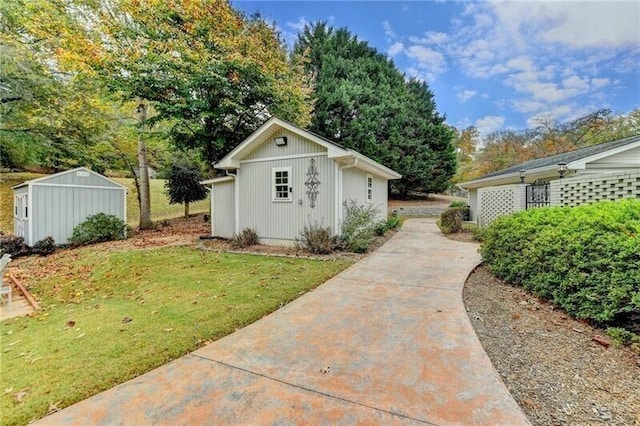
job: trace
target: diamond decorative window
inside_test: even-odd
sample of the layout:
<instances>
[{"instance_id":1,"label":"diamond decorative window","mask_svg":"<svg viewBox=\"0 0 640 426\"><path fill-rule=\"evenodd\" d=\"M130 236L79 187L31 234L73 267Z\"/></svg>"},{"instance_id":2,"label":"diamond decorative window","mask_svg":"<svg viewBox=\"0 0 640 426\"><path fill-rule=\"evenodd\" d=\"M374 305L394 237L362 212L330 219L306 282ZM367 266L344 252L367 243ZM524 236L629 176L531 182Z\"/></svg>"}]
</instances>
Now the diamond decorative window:
<instances>
[{"instance_id":1,"label":"diamond decorative window","mask_svg":"<svg viewBox=\"0 0 640 426\"><path fill-rule=\"evenodd\" d=\"M316 165L315 159L311 158L309 164L308 169L306 173L307 179L305 182L307 189L306 193L308 197L311 208L315 208L317 199L319 192L318 188L321 183L318 178L319 174Z\"/></svg>"}]
</instances>

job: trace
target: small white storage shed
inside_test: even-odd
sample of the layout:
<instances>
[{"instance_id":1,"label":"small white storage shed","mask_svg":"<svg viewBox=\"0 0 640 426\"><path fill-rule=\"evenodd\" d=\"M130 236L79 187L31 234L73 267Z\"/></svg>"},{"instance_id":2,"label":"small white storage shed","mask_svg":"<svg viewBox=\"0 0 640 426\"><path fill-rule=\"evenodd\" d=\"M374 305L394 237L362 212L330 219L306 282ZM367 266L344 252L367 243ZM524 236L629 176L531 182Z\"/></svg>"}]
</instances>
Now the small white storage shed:
<instances>
[{"instance_id":1,"label":"small white storage shed","mask_svg":"<svg viewBox=\"0 0 640 426\"><path fill-rule=\"evenodd\" d=\"M346 216L345 202L353 201L360 205L370 204L378 208L378 219L387 219L387 208L388 180L401 178L400 174L353 150L345 148L286 121L273 117L264 124L226 156L215 164L216 168L226 171L227 176L200 182L211 187L212 235L229 238L247 228L255 229L261 242L268 245L293 245L306 224L318 224L329 228L337 236L340 232L340 226Z\"/></svg>"},{"instance_id":2,"label":"small white storage shed","mask_svg":"<svg viewBox=\"0 0 640 426\"><path fill-rule=\"evenodd\" d=\"M14 187L14 235L23 237L28 246L48 236L53 237L56 244L65 244L72 234L74 227L83 222L87 217L101 212L115 216L126 222L126 187L84 167L78 168L28 181Z\"/></svg>"}]
</instances>

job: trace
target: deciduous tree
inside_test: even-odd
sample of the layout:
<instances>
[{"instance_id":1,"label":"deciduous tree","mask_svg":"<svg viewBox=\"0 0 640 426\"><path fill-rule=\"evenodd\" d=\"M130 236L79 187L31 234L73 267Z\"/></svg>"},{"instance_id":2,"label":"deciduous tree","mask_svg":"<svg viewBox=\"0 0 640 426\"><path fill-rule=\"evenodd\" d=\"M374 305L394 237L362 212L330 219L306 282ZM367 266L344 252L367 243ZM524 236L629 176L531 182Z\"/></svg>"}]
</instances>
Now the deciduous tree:
<instances>
[{"instance_id":1,"label":"deciduous tree","mask_svg":"<svg viewBox=\"0 0 640 426\"><path fill-rule=\"evenodd\" d=\"M288 60L286 51L275 29L258 17L246 17L234 10L225 1L191 0L170 3L163 0L124 0L116 2L100 2L94 10L93 38L102 42L102 54L91 63L112 89L127 96L147 99L158 113L149 119L149 125L164 122L170 123L169 135L178 147L198 149L209 166L228 152L273 114L302 126L308 123L307 89L299 63Z\"/></svg>"},{"instance_id":2,"label":"deciduous tree","mask_svg":"<svg viewBox=\"0 0 640 426\"><path fill-rule=\"evenodd\" d=\"M171 204L184 204L185 208L185 218L189 217L189 203L205 199L207 196L207 189L199 183L204 179L196 159L185 156L179 156L172 161L167 173L167 180L165 184L166 190Z\"/></svg>"}]
</instances>

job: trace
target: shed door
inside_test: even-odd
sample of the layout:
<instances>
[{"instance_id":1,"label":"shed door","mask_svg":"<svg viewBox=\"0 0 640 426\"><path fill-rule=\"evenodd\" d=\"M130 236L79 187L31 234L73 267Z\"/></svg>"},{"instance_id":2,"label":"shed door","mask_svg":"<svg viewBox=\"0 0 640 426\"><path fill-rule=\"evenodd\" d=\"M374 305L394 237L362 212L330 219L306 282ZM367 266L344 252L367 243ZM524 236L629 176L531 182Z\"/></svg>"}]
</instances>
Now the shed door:
<instances>
[{"instance_id":1,"label":"shed door","mask_svg":"<svg viewBox=\"0 0 640 426\"><path fill-rule=\"evenodd\" d=\"M28 194L22 194L20 195L16 195L14 201L14 212L15 230L15 234L20 237L26 238L26 234L28 223Z\"/></svg>"}]
</instances>

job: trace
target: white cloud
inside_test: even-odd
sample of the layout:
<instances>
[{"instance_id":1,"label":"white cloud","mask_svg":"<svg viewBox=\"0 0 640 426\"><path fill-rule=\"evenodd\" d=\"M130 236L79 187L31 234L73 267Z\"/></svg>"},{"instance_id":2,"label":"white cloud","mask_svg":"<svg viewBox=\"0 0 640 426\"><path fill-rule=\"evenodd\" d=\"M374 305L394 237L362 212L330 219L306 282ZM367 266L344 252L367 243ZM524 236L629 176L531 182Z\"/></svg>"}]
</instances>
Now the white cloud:
<instances>
[{"instance_id":1,"label":"white cloud","mask_svg":"<svg viewBox=\"0 0 640 426\"><path fill-rule=\"evenodd\" d=\"M404 49L404 44L400 42L396 42L388 48L387 52L390 57L394 57Z\"/></svg>"},{"instance_id":2,"label":"white cloud","mask_svg":"<svg viewBox=\"0 0 640 426\"><path fill-rule=\"evenodd\" d=\"M475 125L479 132L484 135L488 134L494 131L499 130L503 128L505 122L505 118L501 116L486 116L477 120Z\"/></svg>"},{"instance_id":3,"label":"white cloud","mask_svg":"<svg viewBox=\"0 0 640 426\"><path fill-rule=\"evenodd\" d=\"M640 41L640 33L637 28L640 16L640 3L633 1L604 2L586 1L559 2L505 2L491 1L489 5L501 25L508 23L510 27L522 34L531 35L533 40L541 41L546 43L559 44L575 49L586 48L615 48L637 46Z\"/></svg>"},{"instance_id":4,"label":"white cloud","mask_svg":"<svg viewBox=\"0 0 640 426\"><path fill-rule=\"evenodd\" d=\"M530 99L518 99L510 102L516 111L524 113L537 113L545 109L545 104L539 101L535 101Z\"/></svg>"},{"instance_id":5,"label":"white cloud","mask_svg":"<svg viewBox=\"0 0 640 426\"><path fill-rule=\"evenodd\" d=\"M474 90L464 90L462 91L457 93L458 100L459 98L461 102L465 102L470 99L474 97L478 94L478 92Z\"/></svg>"},{"instance_id":6,"label":"white cloud","mask_svg":"<svg viewBox=\"0 0 640 426\"><path fill-rule=\"evenodd\" d=\"M391 27L390 23L386 20L382 22L382 26L384 30L385 35L389 41L398 37Z\"/></svg>"},{"instance_id":7,"label":"white cloud","mask_svg":"<svg viewBox=\"0 0 640 426\"><path fill-rule=\"evenodd\" d=\"M428 45L430 44L441 45L449 41L449 35L441 32L427 31L424 37L409 36L409 40L412 42L418 44L423 44Z\"/></svg>"},{"instance_id":8,"label":"white cloud","mask_svg":"<svg viewBox=\"0 0 640 426\"><path fill-rule=\"evenodd\" d=\"M294 30L300 32L304 30L305 26L309 24L309 23L305 18L304 16L303 16L299 18L297 22L293 22L287 21L285 24L285 26Z\"/></svg>"},{"instance_id":9,"label":"white cloud","mask_svg":"<svg viewBox=\"0 0 640 426\"><path fill-rule=\"evenodd\" d=\"M414 78L420 81L433 82L436 78L435 74L422 70L412 67L406 68L406 74L408 78Z\"/></svg>"},{"instance_id":10,"label":"white cloud","mask_svg":"<svg viewBox=\"0 0 640 426\"><path fill-rule=\"evenodd\" d=\"M605 87L611 84L611 82L609 78L592 78L591 80L591 84L592 88L597 90L598 89Z\"/></svg>"},{"instance_id":11,"label":"white cloud","mask_svg":"<svg viewBox=\"0 0 640 426\"><path fill-rule=\"evenodd\" d=\"M405 47L404 52L410 61L411 75L430 81L446 71L455 69L472 78L490 80L488 84L497 83L512 91L512 96L500 94L503 103L497 107L529 115L531 120L543 113L551 114L559 120L569 120L605 106L603 95L620 88L626 77L618 79L610 74L614 72L624 74L640 72L640 1L625 1L611 2L583 0L561 1L512 1L490 0L486 2L464 2L462 14L452 17L448 32L431 31L402 38ZM473 98L489 98L488 94L460 88L454 89L461 103ZM504 117L490 115L478 120L487 129L504 124Z\"/></svg>"},{"instance_id":12,"label":"white cloud","mask_svg":"<svg viewBox=\"0 0 640 426\"><path fill-rule=\"evenodd\" d=\"M433 49L420 45L412 45L405 49L405 53L410 59L414 60L417 68L424 69L433 74L437 74L440 73L446 69L446 62L443 54Z\"/></svg>"},{"instance_id":13,"label":"white cloud","mask_svg":"<svg viewBox=\"0 0 640 426\"><path fill-rule=\"evenodd\" d=\"M553 120L561 122L573 120L586 115L600 108L608 107L607 105L602 103L594 104L584 104L578 105L574 103L569 103L565 104L560 104L550 107L548 107L527 119L527 127L534 128L539 126L542 121L549 120Z\"/></svg>"},{"instance_id":14,"label":"white cloud","mask_svg":"<svg viewBox=\"0 0 640 426\"><path fill-rule=\"evenodd\" d=\"M571 76L572 77L567 78L562 81L562 85L567 89L575 89L576 91L583 92L589 89L589 79L583 79L575 75Z\"/></svg>"}]
</instances>

